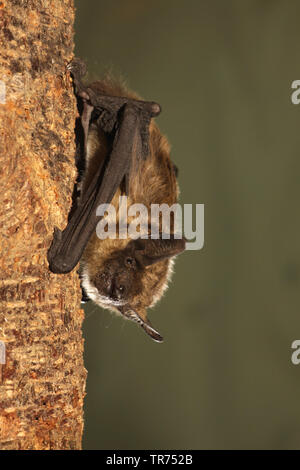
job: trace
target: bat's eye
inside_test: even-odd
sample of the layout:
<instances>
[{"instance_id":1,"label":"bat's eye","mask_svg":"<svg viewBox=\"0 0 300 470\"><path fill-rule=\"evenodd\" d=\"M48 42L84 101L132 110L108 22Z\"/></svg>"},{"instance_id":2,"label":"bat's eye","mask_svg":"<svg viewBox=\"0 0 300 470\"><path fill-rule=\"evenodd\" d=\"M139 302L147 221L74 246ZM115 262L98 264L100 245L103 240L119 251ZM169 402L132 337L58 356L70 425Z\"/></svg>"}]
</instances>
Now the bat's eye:
<instances>
[{"instance_id":1,"label":"bat's eye","mask_svg":"<svg viewBox=\"0 0 300 470\"><path fill-rule=\"evenodd\" d=\"M130 268L134 268L136 264L135 259L131 257L127 257L125 260L125 265Z\"/></svg>"}]
</instances>

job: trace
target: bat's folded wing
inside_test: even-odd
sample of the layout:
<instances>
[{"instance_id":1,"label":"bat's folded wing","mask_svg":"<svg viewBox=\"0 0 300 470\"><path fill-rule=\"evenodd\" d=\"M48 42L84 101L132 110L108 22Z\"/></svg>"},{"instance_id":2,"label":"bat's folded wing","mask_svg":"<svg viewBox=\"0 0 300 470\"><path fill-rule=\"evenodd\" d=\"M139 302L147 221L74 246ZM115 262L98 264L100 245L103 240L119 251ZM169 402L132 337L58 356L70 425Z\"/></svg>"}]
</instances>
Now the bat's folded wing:
<instances>
[{"instance_id":1,"label":"bat's folded wing","mask_svg":"<svg viewBox=\"0 0 300 470\"><path fill-rule=\"evenodd\" d=\"M129 173L133 153L141 150L141 141L139 115L138 111L135 106L130 103L125 103L123 112L118 129L115 136L113 146L104 168L99 167L87 191L82 196L77 207L72 214L67 226L64 231L55 230L52 244L48 252L48 260L50 270L55 273L68 273L77 265L88 242L100 219L96 214L97 207L101 204L110 203L125 175Z\"/></svg>"}]
</instances>

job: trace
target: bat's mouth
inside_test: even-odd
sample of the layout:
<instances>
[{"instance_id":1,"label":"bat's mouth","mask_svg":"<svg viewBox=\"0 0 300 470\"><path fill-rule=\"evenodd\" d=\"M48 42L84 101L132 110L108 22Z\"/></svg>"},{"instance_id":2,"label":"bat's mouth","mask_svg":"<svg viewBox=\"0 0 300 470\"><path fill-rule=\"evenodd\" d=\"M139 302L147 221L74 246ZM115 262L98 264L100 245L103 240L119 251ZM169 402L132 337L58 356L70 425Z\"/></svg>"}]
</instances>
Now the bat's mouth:
<instances>
[{"instance_id":1,"label":"bat's mouth","mask_svg":"<svg viewBox=\"0 0 300 470\"><path fill-rule=\"evenodd\" d=\"M87 269L88 268L84 267L80 275L81 279L81 283L84 290L88 298L95 302L97 304L105 308L109 308L110 306L115 307L120 307L125 305L127 302L123 299L114 298L108 293L101 291L92 283ZM108 289L111 288L110 284L112 284L112 279L111 281L106 279L108 283Z\"/></svg>"},{"instance_id":2,"label":"bat's mouth","mask_svg":"<svg viewBox=\"0 0 300 470\"><path fill-rule=\"evenodd\" d=\"M97 303L102 306L104 305L110 307L108 306L116 307L120 307L126 305L126 302L121 300L115 300L109 297L103 295L98 292L96 300L92 299L96 303Z\"/></svg>"},{"instance_id":3,"label":"bat's mouth","mask_svg":"<svg viewBox=\"0 0 300 470\"><path fill-rule=\"evenodd\" d=\"M120 302L124 303L123 299L122 298L125 293L126 295L126 289L124 285L117 280L116 276L111 275L113 276L106 276L105 282L103 283L104 291L99 293L113 302L115 302L119 305Z\"/></svg>"}]
</instances>

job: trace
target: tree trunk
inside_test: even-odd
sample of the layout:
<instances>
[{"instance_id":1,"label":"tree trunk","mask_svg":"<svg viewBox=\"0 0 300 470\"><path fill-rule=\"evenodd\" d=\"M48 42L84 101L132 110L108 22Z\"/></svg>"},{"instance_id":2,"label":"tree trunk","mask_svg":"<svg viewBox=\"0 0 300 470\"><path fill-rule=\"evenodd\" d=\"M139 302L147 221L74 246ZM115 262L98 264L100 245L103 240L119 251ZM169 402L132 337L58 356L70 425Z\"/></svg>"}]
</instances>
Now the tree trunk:
<instances>
[{"instance_id":1,"label":"tree trunk","mask_svg":"<svg viewBox=\"0 0 300 470\"><path fill-rule=\"evenodd\" d=\"M76 178L74 136L76 105L70 77L65 67L73 55L73 31L74 9L73 0L0 0L0 179L1 183L0 204L0 432L0 449L81 449L83 422L82 414L86 372L83 363L83 342L81 328L83 312L80 308L80 288L77 272L66 275L55 275L48 270L47 251L51 243L54 227L65 228L71 203L72 189Z\"/></svg>"}]
</instances>

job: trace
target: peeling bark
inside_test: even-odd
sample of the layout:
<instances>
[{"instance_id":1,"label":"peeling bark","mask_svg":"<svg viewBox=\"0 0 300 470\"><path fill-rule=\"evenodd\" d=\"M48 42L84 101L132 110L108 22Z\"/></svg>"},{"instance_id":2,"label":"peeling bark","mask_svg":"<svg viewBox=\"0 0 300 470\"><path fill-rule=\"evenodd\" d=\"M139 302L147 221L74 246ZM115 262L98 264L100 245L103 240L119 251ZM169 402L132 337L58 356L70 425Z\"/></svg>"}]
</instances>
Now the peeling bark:
<instances>
[{"instance_id":1,"label":"peeling bark","mask_svg":"<svg viewBox=\"0 0 300 470\"><path fill-rule=\"evenodd\" d=\"M83 363L83 342L81 328L83 312L80 308L80 287L76 270L68 275L54 275L48 269L47 252L52 240L54 226L64 229L71 204L72 190L76 177L74 135L76 105L70 77L65 67L73 55L73 32L74 10L73 0L0 0L0 179L1 183L0 202L0 339L6 350L6 362L1 366L0 383L0 449L80 449L83 424L82 414L86 372Z\"/></svg>"}]
</instances>

